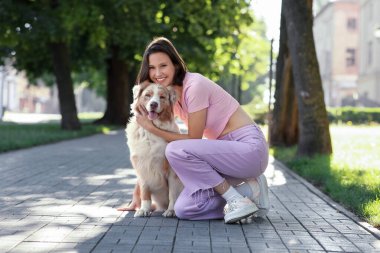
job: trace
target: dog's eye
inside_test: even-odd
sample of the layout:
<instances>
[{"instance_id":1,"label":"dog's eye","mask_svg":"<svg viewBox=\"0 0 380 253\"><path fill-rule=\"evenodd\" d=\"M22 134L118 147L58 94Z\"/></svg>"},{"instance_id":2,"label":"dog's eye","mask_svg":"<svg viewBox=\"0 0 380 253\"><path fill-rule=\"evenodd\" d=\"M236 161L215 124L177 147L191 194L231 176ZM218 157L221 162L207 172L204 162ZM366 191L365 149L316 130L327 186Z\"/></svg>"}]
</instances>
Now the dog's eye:
<instances>
[{"instance_id":1,"label":"dog's eye","mask_svg":"<svg viewBox=\"0 0 380 253\"><path fill-rule=\"evenodd\" d=\"M164 96L160 96L160 99L166 99L166 97Z\"/></svg>"},{"instance_id":2,"label":"dog's eye","mask_svg":"<svg viewBox=\"0 0 380 253\"><path fill-rule=\"evenodd\" d=\"M150 98L152 96L149 94L145 94L146 99L147 98Z\"/></svg>"}]
</instances>

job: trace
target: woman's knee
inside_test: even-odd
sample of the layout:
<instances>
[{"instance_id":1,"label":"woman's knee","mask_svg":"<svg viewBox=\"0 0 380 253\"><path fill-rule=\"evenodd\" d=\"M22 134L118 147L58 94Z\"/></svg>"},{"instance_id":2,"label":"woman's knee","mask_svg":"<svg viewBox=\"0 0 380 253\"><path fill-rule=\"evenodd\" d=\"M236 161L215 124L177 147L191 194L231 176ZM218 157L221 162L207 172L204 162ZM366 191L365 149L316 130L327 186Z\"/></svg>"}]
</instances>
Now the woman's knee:
<instances>
[{"instance_id":1,"label":"woman's knee","mask_svg":"<svg viewBox=\"0 0 380 253\"><path fill-rule=\"evenodd\" d=\"M177 201L174 206L174 210L177 217L177 218L182 219L188 219L187 213L184 206L183 205L179 205Z\"/></svg>"},{"instance_id":2,"label":"woman's knee","mask_svg":"<svg viewBox=\"0 0 380 253\"><path fill-rule=\"evenodd\" d=\"M177 199L174 205L174 210L176 214L177 217L181 219L191 219L196 212L197 208L189 190L185 188L181 193Z\"/></svg>"}]
</instances>

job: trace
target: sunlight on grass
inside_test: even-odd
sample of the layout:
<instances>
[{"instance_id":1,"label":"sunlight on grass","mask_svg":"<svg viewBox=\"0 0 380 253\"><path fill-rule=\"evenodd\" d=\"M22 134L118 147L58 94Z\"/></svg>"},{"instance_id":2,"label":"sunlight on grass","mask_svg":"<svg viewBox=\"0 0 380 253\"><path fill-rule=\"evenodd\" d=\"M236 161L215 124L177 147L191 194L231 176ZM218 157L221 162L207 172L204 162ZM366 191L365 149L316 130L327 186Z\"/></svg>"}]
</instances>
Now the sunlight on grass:
<instances>
[{"instance_id":1,"label":"sunlight on grass","mask_svg":"<svg viewBox=\"0 0 380 253\"><path fill-rule=\"evenodd\" d=\"M82 112L84 113L79 113L78 116L81 120L90 119L90 120L94 120L102 117L103 116L103 112Z\"/></svg>"},{"instance_id":2,"label":"sunlight on grass","mask_svg":"<svg viewBox=\"0 0 380 253\"><path fill-rule=\"evenodd\" d=\"M380 207L380 198L379 196L376 200L368 203L363 204L363 208L365 216L370 217L369 220L372 224L380 224L380 211L379 213Z\"/></svg>"},{"instance_id":3,"label":"sunlight on grass","mask_svg":"<svg viewBox=\"0 0 380 253\"><path fill-rule=\"evenodd\" d=\"M102 133L107 134L109 134L111 130L109 129L111 128L106 127L102 127L101 129Z\"/></svg>"},{"instance_id":4,"label":"sunlight on grass","mask_svg":"<svg viewBox=\"0 0 380 253\"><path fill-rule=\"evenodd\" d=\"M338 126L336 125L329 128L332 136L332 142L334 153L332 163L333 166L345 167L347 169L369 169L380 168L380 126L375 126L371 127L361 126L350 127L344 126Z\"/></svg>"},{"instance_id":5,"label":"sunlight on grass","mask_svg":"<svg viewBox=\"0 0 380 253\"><path fill-rule=\"evenodd\" d=\"M275 148L271 149L271 154L326 193L336 201L341 203L349 209L365 219L375 227L380 227L380 144L380 126L361 126L331 125L330 130L332 139L333 153L331 156L322 155L311 158L295 158L297 147L285 148Z\"/></svg>"},{"instance_id":6,"label":"sunlight on grass","mask_svg":"<svg viewBox=\"0 0 380 253\"><path fill-rule=\"evenodd\" d=\"M104 134L108 135L116 133L115 132L115 127L102 126L101 128L101 132Z\"/></svg>"}]
</instances>

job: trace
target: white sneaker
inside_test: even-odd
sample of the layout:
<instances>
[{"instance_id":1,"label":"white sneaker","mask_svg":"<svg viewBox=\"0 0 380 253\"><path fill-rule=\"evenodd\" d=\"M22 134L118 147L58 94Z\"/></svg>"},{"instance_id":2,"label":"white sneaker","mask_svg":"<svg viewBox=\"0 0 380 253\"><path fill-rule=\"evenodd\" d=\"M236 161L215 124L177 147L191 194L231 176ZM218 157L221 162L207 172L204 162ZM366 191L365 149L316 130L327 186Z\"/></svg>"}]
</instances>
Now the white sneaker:
<instances>
[{"instance_id":1,"label":"white sneaker","mask_svg":"<svg viewBox=\"0 0 380 253\"><path fill-rule=\"evenodd\" d=\"M256 217L264 217L268 214L270 206L269 200L268 187L267 181L265 176L266 175L262 174L257 178L254 180L245 182L247 183L251 186L252 190L257 189L257 186L252 184L258 184L259 188L259 194L258 194L254 192L252 198L250 198L257 206L259 209L255 214Z\"/></svg>"},{"instance_id":2,"label":"white sneaker","mask_svg":"<svg viewBox=\"0 0 380 253\"><path fill-rule=\"evenodd\" d=\"M259 210L256 205L257 204L253 203L250 199L246 198L241 198L228 202L225 208L224 213L225 211L225 215L224 217L225 223L234 223L249 216L254 214Z\"/></svg>"}]
</instances>

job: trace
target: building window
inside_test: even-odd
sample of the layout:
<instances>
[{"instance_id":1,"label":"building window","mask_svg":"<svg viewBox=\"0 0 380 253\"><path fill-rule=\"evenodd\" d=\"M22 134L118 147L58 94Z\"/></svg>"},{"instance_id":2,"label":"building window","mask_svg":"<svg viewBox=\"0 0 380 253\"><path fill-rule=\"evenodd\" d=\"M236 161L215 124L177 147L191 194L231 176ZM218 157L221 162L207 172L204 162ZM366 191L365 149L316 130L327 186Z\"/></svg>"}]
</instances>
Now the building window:
<instances>
[{"instance_id":1,"label":"building window","mask_svg":"<svg viewBox=\"0 0 380 253\"><path fill-rule=\"evenodd\" d=\"M346 51L346 66L348 67L355 66L356 62L355 55L356 57L356 50L352 48L347 48Z\"/></svg>"},{"instance_id":2,"label":"building window","mask_svg":"<svg viewBox=\"0 0 380 253\"><path fill-rule=\"evenodd\" d=\"M350 30L356 30L356 25L357 25L356 23L356 19L354 18L348 18L347 21L347 29Z\"/></svg>"},{"instance_id":3,"label":"building window","mask_svg":"<svg viewBox=\"0 0 380 253\"><path fill-rule=\"evenodd\" d=\"M368 42L368 49L367 64L369 66L371 66L372 62L372 50L373 52L372 46L372 42Z\"/></svg>"}]
</instances>

